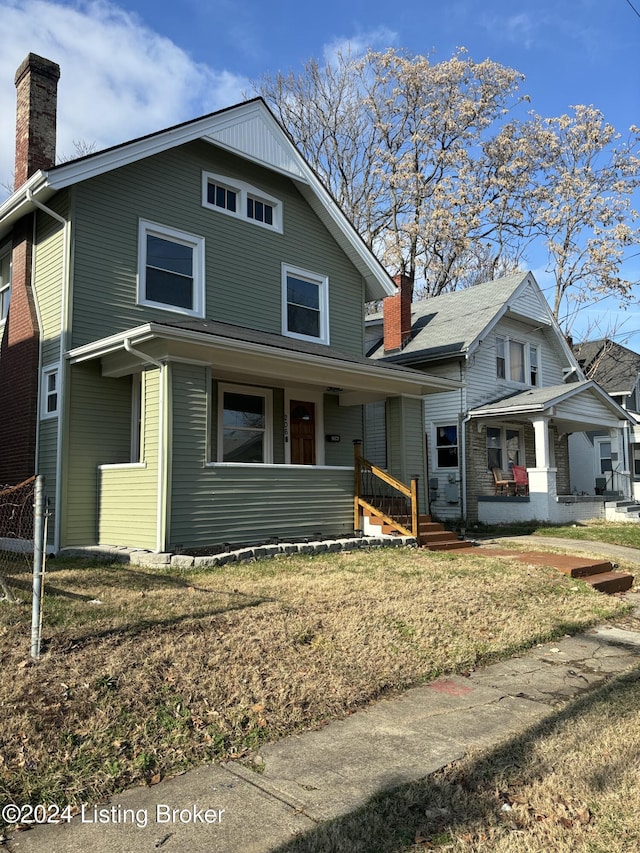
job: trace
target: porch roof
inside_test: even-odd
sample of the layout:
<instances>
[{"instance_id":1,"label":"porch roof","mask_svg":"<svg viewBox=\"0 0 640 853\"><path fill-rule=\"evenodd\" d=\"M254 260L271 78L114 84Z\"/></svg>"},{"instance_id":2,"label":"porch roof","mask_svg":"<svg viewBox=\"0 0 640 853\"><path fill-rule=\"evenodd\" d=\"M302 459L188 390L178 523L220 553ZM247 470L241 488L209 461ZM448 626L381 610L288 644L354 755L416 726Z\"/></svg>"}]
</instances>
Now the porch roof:
<instances>
[{"instance_id":1,"label":"porch roof","mask_svg":"<svg viewBox=\"0 0 640 853\"><path fill-rule=\"evenodd\" d=\"M148 323L70 350L66 355L71 363L100 359L103 375L112 377L123 376L140 370L141 365L164 363L176 360L210 366L219 378L254 383L261 382L320 386L339 395L341 405L357 405L391 396L408 395L417 396L460 388L460 383L401 366L379 362L322 345L215 321L184 318L180 320Z\"/></svg>"},{"instance_id":2,"label":"porch roof","mask_svg":"<svg viewBox=\"0 0 640 853\"><path fill-rule=\"evenodd\" d=\"M470 410L469 414L470 418L507 418L518 421L531 420L537 417L551 417L562 432L584 431L619 427L623 421L633 422L629 414L596 383L590 380L573 383L530 389L512 394Z\"/></svg>"}]
</instances>

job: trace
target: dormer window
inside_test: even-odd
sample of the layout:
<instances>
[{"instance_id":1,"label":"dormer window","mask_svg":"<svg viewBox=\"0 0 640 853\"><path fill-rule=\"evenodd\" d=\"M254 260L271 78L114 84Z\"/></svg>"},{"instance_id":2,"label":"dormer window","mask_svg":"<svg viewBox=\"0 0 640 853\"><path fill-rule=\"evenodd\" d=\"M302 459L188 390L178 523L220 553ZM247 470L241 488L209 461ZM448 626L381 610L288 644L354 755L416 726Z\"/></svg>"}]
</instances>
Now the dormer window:
<instances>
[{"instance_id":1,"label":"dormer window","mask_svg":"<svg viewBox=\"0 0 640 853\"><path fill-rule=\"evenodd\" d=\"M257 188L242 181L210 173L203 173L203 206L248 222L282 233L282 202Z\"/></svg>"},{"instance_id":2,"label":"dormer window","mask_svg":"<svg viewBox=\"0 0 640 853\"><path fill-rule=\"evenodd\" d=\"M540 383L539 362L539 349L537 345L530 344L526 346L523 342L506 337L496 336L496 374L497 378L521 385L529 385L536 388Z\"/></svg>"}]
</instances>

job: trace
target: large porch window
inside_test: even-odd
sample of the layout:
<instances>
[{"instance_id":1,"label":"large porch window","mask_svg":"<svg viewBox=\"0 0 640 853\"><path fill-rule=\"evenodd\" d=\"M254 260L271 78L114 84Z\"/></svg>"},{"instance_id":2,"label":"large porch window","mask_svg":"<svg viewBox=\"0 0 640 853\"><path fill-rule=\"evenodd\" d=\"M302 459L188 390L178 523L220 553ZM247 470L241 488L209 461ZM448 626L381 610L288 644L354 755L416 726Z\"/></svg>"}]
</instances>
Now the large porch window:
<instances>
[{"instance_id":1,"label":"large porch window","mask_svg":"<svg viewBox=\"0 0 640 853\"><path fill-rule=\"evenodd\" d=\"M522 433L520 429L500 427L487 427L486 441L487 445L487 469L500 468L505 474L511 471L513 465L524 465L524 457Z\"/></svg>"},{"instance_id":2,"label":"large porch window","mask_svg":"<svg viewBox=\"0 0 640 853\"><path fill-rule=\"evenodd\" d=\"M218 462L225 462L251 464L267 464L272 462L272 392L268 389L255 388L247 386L235 386L223 385L219 387L218 438Z\"/></svg>"}]
</instances>

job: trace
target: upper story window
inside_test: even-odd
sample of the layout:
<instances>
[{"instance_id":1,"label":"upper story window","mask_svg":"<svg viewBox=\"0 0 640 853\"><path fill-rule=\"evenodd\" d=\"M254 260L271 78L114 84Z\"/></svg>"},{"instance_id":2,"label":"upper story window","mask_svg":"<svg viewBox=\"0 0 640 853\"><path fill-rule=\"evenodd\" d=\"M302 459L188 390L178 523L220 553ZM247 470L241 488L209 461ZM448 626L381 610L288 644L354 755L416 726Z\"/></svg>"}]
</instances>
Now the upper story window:
<instances>
[{"instance_id":1,"label":"upper story window","mask_svg":"<svg viewBox=\"0 0 640 853\"><path fill-rule=\"evenodd\" d=\"M242 181L225 177L211 173L203 173L203 206L208 207L243 220L248 221L278 232L282 233L282 203L277 199Z\"/></svg>"},{"instance_id":2,"label":"upper story window","mask_svg":"<svg viewBox=\"0 0 640 853\"><path fill-rule=\"evenodd\" d=\"M328 277L320 275L297 268L283 265L283 302L282 331L283 335L326 344L329 344L328 297Z\"/></svg>"},{"instance_id":3,"label":"upper story window","mask_svg":"<svg viewBox=\"0 0 640 853\"><path fill-rule=\"evenodd\" d=\"M527 384L531 386L538 386L540 381L539 366L539 349L537 345L531 344L527 346L523 342L506 337L496 336L496 375L498 379L503 379L520 384Z\"/></svg>"},{"instance_id":4,"label":"upper story window","mask_svg":"<svg viewBox=\"0 0 640 853\"><path fill-rule=\"evenodd\" d=\"M6 319L8 311L10 298L11 286L11 254L9 250L0 253L0 324Z\"/></svg>"},{"instance_id":5,"label":"upper story window","mask_svg":"<svg viewBox=\"0 0 640 853\"><path fill-rule=\"evenodd\" d=\"M204 238L153 223L141 221L139 228L139 271L138 302L144 305L196 316L204 316Z\"/></svg>"}]
</instances>

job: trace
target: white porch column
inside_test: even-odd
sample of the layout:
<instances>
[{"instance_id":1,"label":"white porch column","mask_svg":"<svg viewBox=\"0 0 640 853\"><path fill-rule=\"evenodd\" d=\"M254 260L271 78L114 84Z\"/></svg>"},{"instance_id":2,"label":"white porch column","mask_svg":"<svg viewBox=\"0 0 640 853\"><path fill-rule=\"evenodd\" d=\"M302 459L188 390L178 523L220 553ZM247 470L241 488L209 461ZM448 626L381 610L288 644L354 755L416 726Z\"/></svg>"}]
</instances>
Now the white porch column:
<instances>
[{"instance_id":1,"label":"white porch column","mask_svg":"<svg viewBox=\"0 0 640 853\"><path fill-rule=\"evenodd\" d=\"M553 521L555 516L557 489L556 475L557 469L551 467L551 461L549 441L549 417L540 416L531 419L534 428L536 463L534 468L528 468L531 514L533 518L546 521Z\"/></svg>"},{"instance_id":2,"label":"white porch column","mask_svg":"<svg viewBox=\"0 0 640 853\"><path fill-rule=\"evenodd\" d=\"M629 494L629 471L627 463L622 432L620 428L616 427L609 430L611 445L612 475L611 489L615 491L620 491L626 498Z\"/></svg>"}]
</instances>

